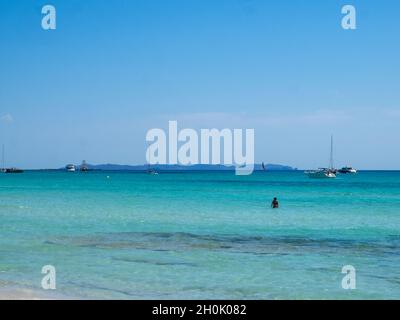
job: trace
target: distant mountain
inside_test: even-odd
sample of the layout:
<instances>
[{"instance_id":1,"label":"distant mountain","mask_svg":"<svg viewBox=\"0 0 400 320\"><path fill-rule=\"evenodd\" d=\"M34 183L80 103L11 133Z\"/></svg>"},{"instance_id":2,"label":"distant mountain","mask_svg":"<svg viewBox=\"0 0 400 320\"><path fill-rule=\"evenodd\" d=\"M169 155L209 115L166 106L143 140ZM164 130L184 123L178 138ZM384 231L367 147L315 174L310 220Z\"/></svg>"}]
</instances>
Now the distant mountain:
<instances>
[{"instance_id":1,"label":"distant mountain","mask_svg":"<svg viewBox=\"0 0 400 320\"><path fill-rule=\"evenodd\" d=\"M231 171L235 170L235 166L215 165L209 165L200 164L196 165L191 165L187 166L181 165L152 165L151 168L161 171ZM144 171L148 169L148 165L130 165L108 164L101 164L97 165L87 164L89 170L117 171ZM289 166L276 164L266 164L265 167L267 171L292 171L297 169ZM255 164L254 169L256 171L262 171L263 169L261 164Z\"/></svg>"}]
</instances>

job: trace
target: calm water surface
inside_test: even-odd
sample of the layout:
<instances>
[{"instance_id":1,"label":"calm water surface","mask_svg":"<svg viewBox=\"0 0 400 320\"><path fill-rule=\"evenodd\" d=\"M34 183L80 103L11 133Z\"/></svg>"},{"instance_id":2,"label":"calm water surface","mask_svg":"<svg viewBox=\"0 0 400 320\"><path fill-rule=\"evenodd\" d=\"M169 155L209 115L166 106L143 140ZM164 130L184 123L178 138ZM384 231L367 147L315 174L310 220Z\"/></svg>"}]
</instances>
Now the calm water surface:
<instances>
[{"instance_id":1,"label":"calm water surface","mask_svg":"<svg viewBox=\"0 0 400 320\"><path fill-rule=\"evenodd\" d=\"M301 172L259 172L249 176L236 176L230 172L191 172L154 175L122 172L99 172L77 173L55 172L26 172L19 175L0 174L0 288L20 287L40 290L42 266L50 264L57 268L57 294L82 298L162 299L211 299L215 298L238 299L308 299L312 298L333 299L400 299L400 172L362 172L353 176L340 176L334 180L310 180ZM357 271L357 290L343 290L340 285L343 277L341 270L344 265L353 265ZM276 195L282 207L276 211L269 208L270 202Z\"/></svg>"}]
</instances>

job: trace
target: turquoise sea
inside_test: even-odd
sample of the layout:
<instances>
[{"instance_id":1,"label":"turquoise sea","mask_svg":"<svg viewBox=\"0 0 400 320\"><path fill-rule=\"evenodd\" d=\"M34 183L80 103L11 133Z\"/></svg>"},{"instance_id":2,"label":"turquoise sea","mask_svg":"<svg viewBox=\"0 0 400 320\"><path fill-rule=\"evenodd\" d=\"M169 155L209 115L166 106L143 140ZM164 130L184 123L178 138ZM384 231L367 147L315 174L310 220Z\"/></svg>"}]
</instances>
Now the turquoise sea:
<instances>
[{"instance_id":1,"label":"turquoise sea","mask_svg":"<svg viewBox=\"0 0 400 320\"><path fill-rule=\"evenodd\" d=\"M311 180L301 172L257 172L250 176L236 176L231 172L196 172L149 174L122 172L96 172L78 173L30 171L21 174L0 174L0 288L25 288L41 291L42 265L53 265L57 271L57 290L45 293L85 299L310 299L400 299L400 172L362 172L352 176L343 175L334 180ZM344 265L353 265L356 270L356 290L344 290L341 285L344 276L341 272ZM270 202L275 195L280 202L280 210L270 209Z\"/></svg>"}]
</instances>

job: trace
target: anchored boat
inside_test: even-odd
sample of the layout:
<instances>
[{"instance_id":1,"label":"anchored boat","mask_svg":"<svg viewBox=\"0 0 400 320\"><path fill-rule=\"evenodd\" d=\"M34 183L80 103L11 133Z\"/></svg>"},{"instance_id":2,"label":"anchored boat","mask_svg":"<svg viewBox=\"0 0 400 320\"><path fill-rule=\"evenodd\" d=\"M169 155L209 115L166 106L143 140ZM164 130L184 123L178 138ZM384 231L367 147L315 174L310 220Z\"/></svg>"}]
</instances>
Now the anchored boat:
<instances>
[{"instance_id":1,"label":"anchored boat","mask_svg":"<svg viewBox=\"0 0 400 320\"><path fill-rule=\"evenodd\" d=\"M0 172L5 173L22 173L25 172L21 169L15 168L14 167L10 168L6 168L5 165L5 152L4 143L2 146L2 169L1 167Z\"/></svg>"},{"instance_id":2,"label":"anchored boat","mask_svg":"<svg viewBox=\"0 0 400 320\"><path fill-rule=\"evenodd\" d=\"M331 141L330 160L330 164L329 168L321 168L317 170L308 171L304 172L311 178L316 178L318 179L323 178L321 179L328 178L336 178L336 175L337 171L333 166L333 136L331 136Z\"/></svg>"},{"instance_id":3,"label":"anchored boat","mask_svg":"<svg viewBox=\"0 0 400 320\"><path fill-rule=\"evenodd\" d=\"M72 164L68 164L66 167L66 171L69 172L75 172L76 170L76 169L75 165Z\"/></svg>"},{"instance_id":4,"label":"anchored boat","mask_svg":"<svg viewBox=\"0 0 400 320\"><path fill-rule=\"evenodd\" d=\"M317 170L308 171L304 172L311 178L336 178L336 174L335 171L328 168L321 168Z\"/></svg>"},{"instance_id":5,"label":"anchored boat","mask_svg":"<svg viewBox=\"0 0 400 320\"><path fill-rule=\"evenodd\" d=\"M2 172L7 173L21 173L25 172L21 169L15 168L5 168L7 169L3 169L4 171Z\"/></svg>"},{"instance_id":6,"label":"anchored boat","mask_svg":"<svg viewBox=\"0 0 400 320\"><path fill-rule=\"evenodd\" d=\"M344 167L338 170L339 173L346 174L356 174L357 172L357 170L351 167L350 167L346 166L348 167Z\"/></svg>"},{"instance_id":7,"label":"anchored boat","mask_svg":"<svg viewBox=\"0 0 400 320\"><path fill-rule=\"evenodd\" d=\"M83 160L81 165L80 166L80 170L81 172L85 172L89 171L89 167L85 160Z\"/></svg>"}]
</instances>

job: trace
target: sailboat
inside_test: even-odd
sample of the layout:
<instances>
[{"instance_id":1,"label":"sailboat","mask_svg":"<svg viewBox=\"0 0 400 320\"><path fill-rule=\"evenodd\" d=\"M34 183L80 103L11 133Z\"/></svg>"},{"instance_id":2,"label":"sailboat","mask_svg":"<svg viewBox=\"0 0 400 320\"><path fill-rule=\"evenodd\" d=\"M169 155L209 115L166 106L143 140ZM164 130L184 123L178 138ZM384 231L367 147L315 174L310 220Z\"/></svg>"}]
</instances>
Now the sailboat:
<instances>
[{"instance_id":1,"label":"sailboat","mask_svg":"<svg viewBox=\"0 0 400 320\"><path fill-rule=\"evenodd\" d=\"M24 171L20 169L16 168L6 168L5 165L5 152L4 143L2 146L2 167L0 171L0 172L5 173L23 173Z\"/></svg>"},{"instance_id":2,"label":"sailboat","mask_svg":"<svg viewBox=\"0 0 400 320\"><path fill-rule=\"evenodd\" d=\"M151 168L150 165L150 163L148 166L147 173L153 175L157 175L159 174L156 170Z\"/></svg>"},{"instance_id":3,"label":"sailboat","mask_svg":"<svg viewBox=\"0 0 400 320\"><path fill-rule=\"evenodd\" d=\"M6 171L5 167L5 163L4 148L4 143L2 146L2 168L1 166L0 172L4 173Z\"/></svg>"},{"instance_id":4,"label":"sailboat","mask_svg":"<svg viewBox=\"0 0 400 320\"><path fill-rule=\"evenodd\" d=\"M330 163L329 168L319 168L318 170L308 171L304 172L311 178L318 178L316 179L323 178L321 179L328 178L336 178L336 175L337 171L333 166L333 136L331 136L331 140L330 159Z\"/></svg>"},{"instance_id":5,"label":"sailboat","mask_svg":"<svg viewBox=\"0 0 400 320\"><path fill-rule=\"evenodd\" d=\"M81 165L80 165L79 169L81 172L85 172L89 171L89 167L85 160L83 160Z\"/></svg>"},{"instance_id":6,"label":"sailboat","mask_svg":"<svg viewBox=\"0 0 400 320\"><path fill-rule=\"evenodd\" d=\"M158 175L159 173L153 168L151 168L150 162L151 164L150 154L151 156L149 149L146 151L149 152L149 160L148 167L146 171L147 174L154 175Z\"/></svg>"}]
</instances>

